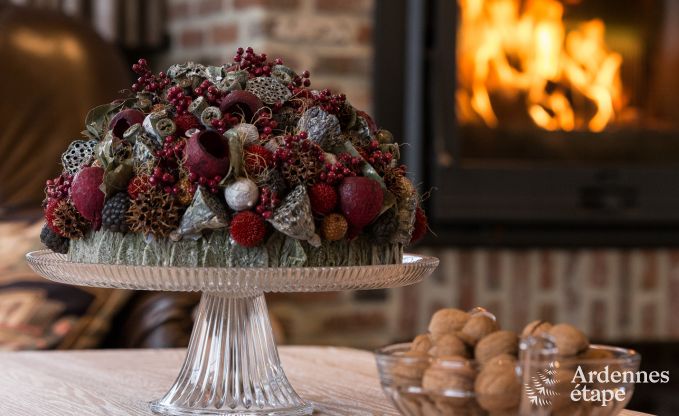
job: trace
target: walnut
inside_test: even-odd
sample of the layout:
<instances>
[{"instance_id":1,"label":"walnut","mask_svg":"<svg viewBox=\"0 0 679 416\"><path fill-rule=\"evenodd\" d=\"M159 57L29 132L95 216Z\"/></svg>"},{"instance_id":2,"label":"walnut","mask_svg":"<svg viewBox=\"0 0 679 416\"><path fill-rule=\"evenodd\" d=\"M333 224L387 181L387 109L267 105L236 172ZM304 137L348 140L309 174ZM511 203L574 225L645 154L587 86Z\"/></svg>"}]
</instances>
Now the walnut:
<instances>
[{"instance_id":1,"label":"walnut","mask_svg":"<svg viewBox=\"0 0 679 416\"><path fill-rule=\"evenodd\" d=\"M589 347L589 342L587 338L580 330L569 324L559 324L554 326L549 330L549 334L554 337L555 342L560 356L572 356L584 351Z\"/></svg>"},{"instance_id":2,"label":"walnut","mask_svg":"<svg viewBox=\"0 0 679 416\"><path fill-rule=\"evenodd\" d=\"M552 324L546 321L540 320L535 320L526 325L523 330L521 336L539 335L547 332L552 328Z\"/></svg>"},{"instance_id":3,"label":"walnut","mask_svg":"<svg viewBox=\"0 0 679 416\"><path fill-rule=\"evenodd\" d=\"M465 357L459 356L443 356L434 362L425 372L422 379L422 387L427 390L434 392L445 390L455 390L463 392L471 392L473 389L476 372L469 361Z\"/></svg>"},{"instance_id":4,"label":"walnut","mask_svg":"<svg viewBox=\"0 0 679 416\"><path fill-rule=\"evenodd\" d=\"M515 371L516 361L513 357L508 358L505 356L499 360L492 359L492 365L485 365L476 379L474 387L477 400L481 407L490 412L494 412L512 409L518 407L521 397L521 386Z\"/></svg>"},{"instance_id":5,"label":"walnut","mask_svg":"<svg viewBox=\"0 0 679 416\"><path fill-rule=\"evenodd\" d=\"M468 346L469 346L472 350L475 345L477 341L472 337L471 336L466 334L461 331L457 331L452 334L454 335L462 341Z\"/></svg>"},{"instance_id":6,"label":"walnut","mask_svg":"<svg viewBox=\"0 0 679 416\"><path fill-rule=\"evenodd\" d=\"M517 357L509 354L500 354L490 359L484 364L482 368L484 372L505 371L509 369L511 370L515 370L517 363Z\"/></svg>"},{"instance_id":7,"label":"walnut","mask_svg":"<svg viewBox=\"0 0 679 416\"><path fill-rule=\"evenodd\" d=\"M502 330L491 333L480 340L475 347L475 358L479 363L483 364L492 358L498 355L503 354L517 355L518 351L518 336L512 331Z\"/></svg>"},{"instance_id":8,"label":"walnut","mask_svg":"<svg viewBox=\"0 0 679 416\"><path fill-rule=\"evenodd\" d=\"M420 334L414 338L411 344L410 351L424 353L428 353L433 344L431 338L429 334Z\"/></svg>"},{"instance_id":9,"label":"walnut","mask_svg":"<svg viewBox=\"0 0 679 416\"><path fill-rule=\"evenodd\" d=\"M450 308L446 309L442 309L434 313L429 324L429 330L433 338L435 339L446 334L452 333L456 331L460 331L470 317L468 313L458 309Z\"/></svg>"},{"instance_id":10,"label":"walnut","mask_svg":"<svg viewBox=\"0 0 679 416\"><path fill-rule=\"evenodd\" d=\"M484 314L478 314L470 317L470 318L465 324L461 331L464 334L471 340L471 345L473 346L482 338L489 334L498 330L499 328L495 320Z\"/></svg>"},{"instance_id":11,"label":"walnut","mask_svg":"<svg viewBox=\"0 0 679 416\"><path fill-rule=\"evenodd\" d=\"M465 343L453 334L447 334L435 340L434 345L429 349L429 354L435 357L448 356L468 356L467 349Z\"/></svg>"},{"instance_id":12,"label":"walnut","mask_svg":"<svg viewBox=\"0 0 679 416\"><path fill-rule=\"evenodd\" d=\"M419 386L423 375L429 364L428 357L426 353L411 351L407 351L402 355L403 359L399 359L394 365L392 371L396 384L408 386L413 385Z\"/></svg>"}]
</instances>

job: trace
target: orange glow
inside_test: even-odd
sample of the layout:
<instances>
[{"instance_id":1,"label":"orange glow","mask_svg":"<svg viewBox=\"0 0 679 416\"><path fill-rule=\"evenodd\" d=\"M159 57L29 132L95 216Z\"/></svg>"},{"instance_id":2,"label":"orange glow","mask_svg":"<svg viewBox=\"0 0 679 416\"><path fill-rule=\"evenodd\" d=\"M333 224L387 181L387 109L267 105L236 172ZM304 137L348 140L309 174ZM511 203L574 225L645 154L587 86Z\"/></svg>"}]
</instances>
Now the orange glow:
<instances>
[{"instance_id":1,"label":"orange glow","mask_svg":"<svg viewBox=\"0 0 679 416\"><path fill-rule=\"evenodd\" d=\"M458 89L456 95L458 119L463 123L480 123L490 127L498 127L498 107L503 105L513 111L517 108L525 108L526 113L535 125L546 130L587 130L599 132L612 122L624 106L620 68L623 59L620 54L609 50L605 42L605 26L601 20L596 19L582 23L575 29L567 31L563 22L563 4L556 0L457 0L461 10L457 45Z\"/></svg>"}]
</instances>

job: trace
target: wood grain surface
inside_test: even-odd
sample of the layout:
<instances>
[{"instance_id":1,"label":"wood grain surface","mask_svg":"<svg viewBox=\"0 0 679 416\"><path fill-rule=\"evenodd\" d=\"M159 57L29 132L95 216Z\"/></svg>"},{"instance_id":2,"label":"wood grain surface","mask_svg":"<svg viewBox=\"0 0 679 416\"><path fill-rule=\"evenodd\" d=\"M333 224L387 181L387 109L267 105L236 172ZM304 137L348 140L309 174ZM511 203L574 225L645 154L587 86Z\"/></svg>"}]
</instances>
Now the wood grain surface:
<instances>
[{"instance_id":1,"label":"wood grain surface","mask_svg":"<svg viewBox=\"0 0 679 416\"><path fill-rule=\"evenodd\" d=\"M0 352L0 415L23 416L151 415L146 403L163 395L173 382L185 354L185 350L113 350L50 352ZM399 415L383 394L379 382L373 356L369 352L349 349L328 347L281 347L279 351L285 371L295 389L303 398L313 402L318 415ZM641 413L625 411L623 416L637 416Z\"/></svg>"}]
</instances>

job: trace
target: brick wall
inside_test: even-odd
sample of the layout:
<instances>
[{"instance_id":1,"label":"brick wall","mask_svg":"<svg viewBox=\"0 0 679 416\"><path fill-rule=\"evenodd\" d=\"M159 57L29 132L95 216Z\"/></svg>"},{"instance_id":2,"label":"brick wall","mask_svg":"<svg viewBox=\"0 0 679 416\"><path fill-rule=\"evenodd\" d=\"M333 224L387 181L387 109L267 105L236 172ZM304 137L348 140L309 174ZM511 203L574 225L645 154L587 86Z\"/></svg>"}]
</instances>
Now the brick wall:
<instances>
[{"instance_id":1,"label":"brick wall","mask_svg":"<svg viewBox=\"0 0 679 416\"><path fill-rule=\"evenodd\" d=\"M679 250L470 250L417 248L416 251L439 256L442 264L434 275L421 284L406 288L379 291L314 294L272 294L269 298L270 310L280 319L290 343L331 344L372 347L407 338L425 330L429 317L435 309L446 306L469 308L480 305L495 311L504 327L517 330L527 321L538 318L572 322L598 339L643 338L679 338ZM169 0L169 29L172 48L159 59L161 67L180 61L193 60L205 63L221 63L239 46L251 46L272 56L280 56L294 68L311 70L314 87L327 87L344 92L355 106L369 111L371 106L372 0Z\"/></svg>"}]
</instances>

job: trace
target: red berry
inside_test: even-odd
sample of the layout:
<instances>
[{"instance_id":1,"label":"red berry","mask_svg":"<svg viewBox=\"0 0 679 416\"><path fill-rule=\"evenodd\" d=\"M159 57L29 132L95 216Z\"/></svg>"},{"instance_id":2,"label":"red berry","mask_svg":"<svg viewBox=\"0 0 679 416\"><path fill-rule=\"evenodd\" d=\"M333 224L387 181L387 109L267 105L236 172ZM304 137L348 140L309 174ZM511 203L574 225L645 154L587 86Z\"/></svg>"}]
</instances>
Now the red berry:
<instances>
[{"instance_id":1,"label":"red berry","mask_svg":"<svg viewBox=\"0 0 679 416\"><path fill-rule=\"evenodd\" d=\"M236 214L233 218L231 224L231 236L235 242L244 247L255 247L260 245L264 240L266 233L266 225L263 218L255 213L250 211L243 211Z\"/></svg>"},{"instance_id":2,"label":"red berry","mask_svg":"<svg viewBox=\"0 0 679 416\"><path fill-rule=\"evenodd\" d=\"M425 213L423 209L418 206L416 210L413 232L412 233L410 242L411 244L415 243L419 241L426 235L428 228L428 221Z\"/></svg>"},{"instance_id":3,"label":"red berry","mask_svg":"<svg viewBox=\"0 0 679 416\"><path fill-rule=\"evenodd\" d=\"M312 210L314 212L321 215L326 215L332 212L336 206L338 201L338 195L334 187L326 183L320 182L310 187L308 191Z\"/></svg>"}]
</instances>

